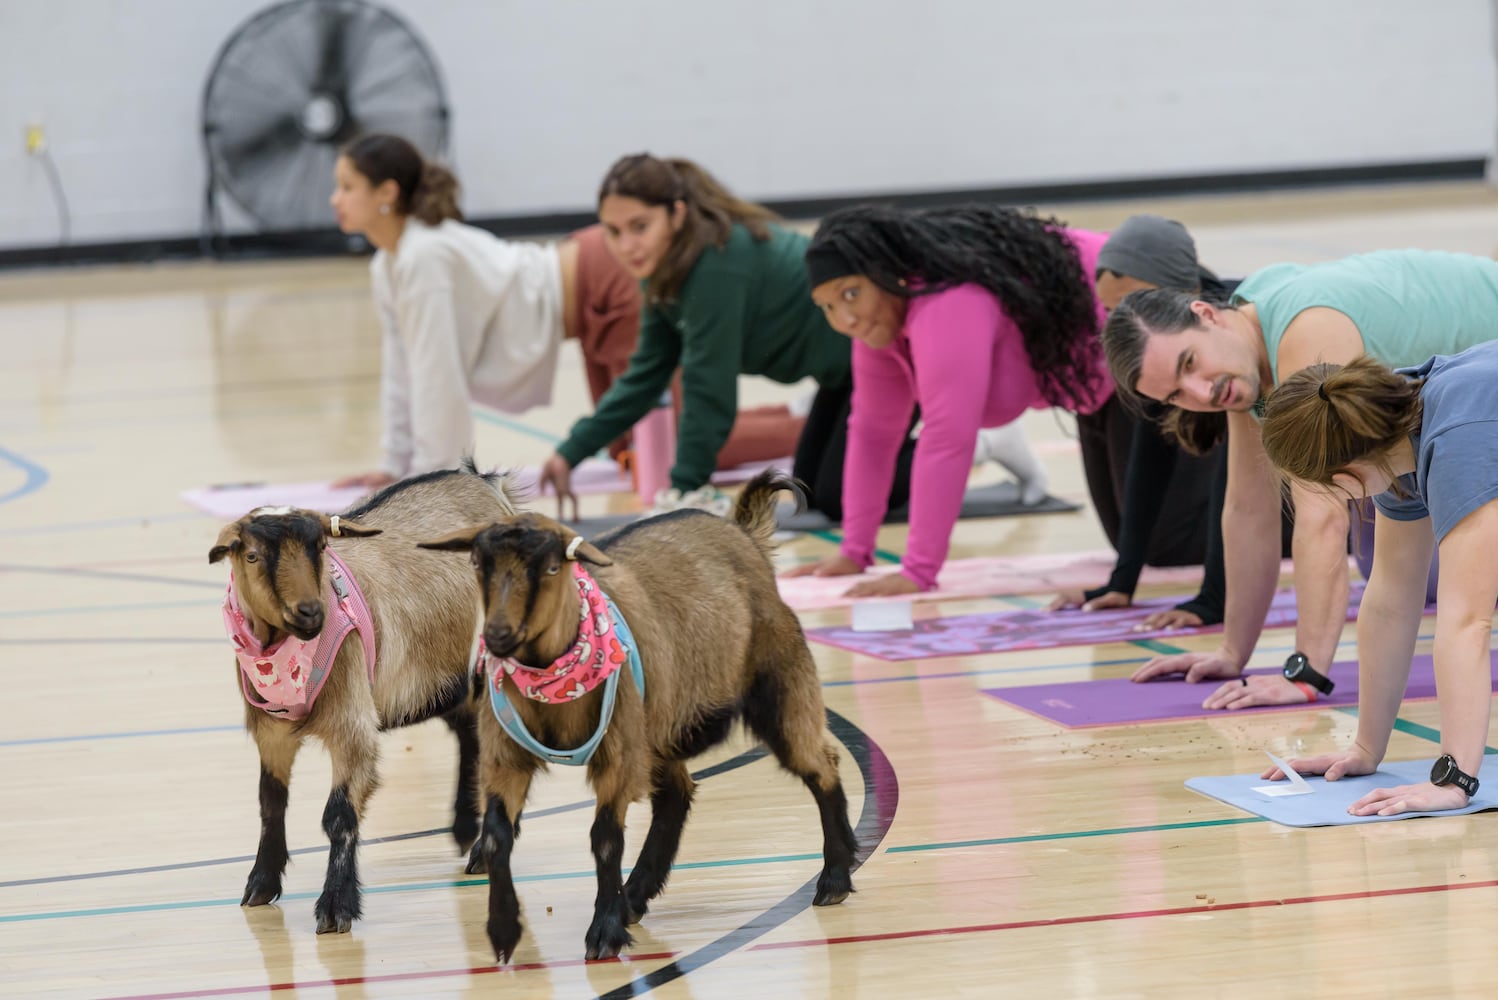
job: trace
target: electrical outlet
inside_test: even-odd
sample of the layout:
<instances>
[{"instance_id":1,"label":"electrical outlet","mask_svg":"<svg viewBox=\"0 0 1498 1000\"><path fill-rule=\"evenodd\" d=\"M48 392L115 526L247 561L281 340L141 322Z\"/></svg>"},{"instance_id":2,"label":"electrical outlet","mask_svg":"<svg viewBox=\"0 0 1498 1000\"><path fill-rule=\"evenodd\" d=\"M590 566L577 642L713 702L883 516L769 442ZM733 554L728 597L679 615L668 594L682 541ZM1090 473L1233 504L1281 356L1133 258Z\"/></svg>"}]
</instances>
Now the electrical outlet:
<instances>
[{"instance_id":1,"label":"electrical outlet","mask_svg":"<svg viewBox=\"0 0 1498 1000\"><path fill-rule=\"evenodd\" d=\"M36 155L44 151L46 146L46 138L44 126L39 123L28 123L25 128L25 149L28 155Z\"/></svg>"}]
</instances>

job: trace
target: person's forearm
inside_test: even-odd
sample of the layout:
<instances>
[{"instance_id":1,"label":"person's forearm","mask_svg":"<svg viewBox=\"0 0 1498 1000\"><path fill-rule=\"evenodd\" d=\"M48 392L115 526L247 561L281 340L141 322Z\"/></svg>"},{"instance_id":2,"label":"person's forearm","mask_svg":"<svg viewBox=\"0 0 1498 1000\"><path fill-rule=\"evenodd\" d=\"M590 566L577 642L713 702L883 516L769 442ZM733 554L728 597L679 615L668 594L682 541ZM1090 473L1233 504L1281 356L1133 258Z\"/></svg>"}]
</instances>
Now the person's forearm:
<instances>
[{"instance_id":1,"label":"person's forearm","mask_svg":"<svg viewBox=\"0 0 1498 1000\"><path fill-rule=\"evenodd\" d=\"M1382 760L1406 688L1411 660L1423 612L1423 579L1418 593L1412 592L1406 581L1384 580L1377 573L1366 589L1357 624L1359 691L1357 741L1375 761ZM1325 670L1324 665L1312 663L1319 670Z\"/></svg>"},{"instance_id":2,"label":"person's forearm","mask_svg":"<svg viewBox=\"0 0 1498 1000\"><path fill-rule=\"evenodd\" d=\"M1178 450L1162 437L1157 426L1146 418L1137 416L1132 434L1121 507L1116 563L1105 590L1133 596L1146 559L1149 543L1170 488L1172 474L1178 458Z\"/></svg>"},{"instance_id":3,"label":"person's forearm","mask_svg":"<svg viewBox=\"0 0 1498 1000\"><path fill-rule=\"evenodd\" d=\"M1229 585L1225 602L1223 652L1241 667L1246 664L1256 645L1275 590L1280 567L1278 509L1271 503L1258 508L1236 508L1230 504L1224 511L1223 524L1224 558ZM1268 544L1266 540L1272 537L1277 544Z\"/></svg>"},{"instance_id":4,"label":"person's forearm","mask_svg":"<svg viewBox=\"0 0 1498 1000\"><path fill-rule=\"evenodd\" d=\"M1443 607L1438 617L1434 659L1440 713L1441 749L1454 757L1461 770L1471 775L1477 775L1484 757L1488 732L1492 695L1490 639L1491 635L1491 610L1459 609L1452 615Z\"/></svg>"},{"instance_id":5,"label":"person's forearm","mask_svg":"<svg viewBox=\"0 0 1498 1000\"><path fill-rule=\"evenodd\" d=\"M1334 659L1346 620L1349 595L1349 573L1346 554L1347 510L1345 502L1329 506L1323 496L1306 503L1308 498L1297 496L1296 524L1293 544L1295 591L1297 615L1296 648L1306 656L1314 669L1325 675Z\"/></svg>"}]
</instances>

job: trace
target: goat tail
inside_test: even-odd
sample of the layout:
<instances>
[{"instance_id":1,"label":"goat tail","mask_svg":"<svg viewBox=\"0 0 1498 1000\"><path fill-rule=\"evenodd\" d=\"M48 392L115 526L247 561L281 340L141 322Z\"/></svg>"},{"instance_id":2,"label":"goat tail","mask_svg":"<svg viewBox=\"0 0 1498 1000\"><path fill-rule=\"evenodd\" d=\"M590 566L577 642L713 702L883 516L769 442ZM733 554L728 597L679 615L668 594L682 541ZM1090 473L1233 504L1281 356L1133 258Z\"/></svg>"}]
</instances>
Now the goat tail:
<instances>
[{"instance_id":1,"label":"goat tail","mask_svg":"<svg viewBox=\"0 0 1498 1000\"><path fill-rule=\"evenodd\" d=\"M788 491L794 494L797 514L805 509L805 485L793 477L773 468L764 470L748 483L738 496L734 508L732 519L755 543L769 560L775 551L773 537L777 529L776 498L781 491Z\"/></svg>"}]
</instances>

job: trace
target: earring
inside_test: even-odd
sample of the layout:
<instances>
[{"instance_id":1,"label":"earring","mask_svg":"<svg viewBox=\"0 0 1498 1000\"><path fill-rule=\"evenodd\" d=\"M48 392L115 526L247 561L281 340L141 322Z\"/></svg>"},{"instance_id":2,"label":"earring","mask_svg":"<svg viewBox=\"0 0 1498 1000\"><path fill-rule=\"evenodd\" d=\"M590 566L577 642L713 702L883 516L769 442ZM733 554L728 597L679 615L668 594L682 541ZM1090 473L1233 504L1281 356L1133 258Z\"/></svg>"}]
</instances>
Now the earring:
<instances>
[{"instance_id":1,"label":"earring","mask_svg":"<svg viewBox=\"0 0 1498 1000\"><path fill-rule=\"evenodd\" d=\"M379 213L383 215L387 215L391 212L390 205L388 203L379 205Z\"/></svg>"}]
</instances>

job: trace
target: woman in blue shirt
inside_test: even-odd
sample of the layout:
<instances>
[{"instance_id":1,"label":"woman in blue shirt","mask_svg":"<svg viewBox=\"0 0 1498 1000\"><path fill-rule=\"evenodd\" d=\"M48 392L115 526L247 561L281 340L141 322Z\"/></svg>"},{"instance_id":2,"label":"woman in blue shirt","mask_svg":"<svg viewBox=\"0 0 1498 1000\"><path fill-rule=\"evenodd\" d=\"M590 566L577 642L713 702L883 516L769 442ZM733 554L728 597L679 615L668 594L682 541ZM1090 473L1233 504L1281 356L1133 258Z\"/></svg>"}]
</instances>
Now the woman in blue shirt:
<instances>
[{"instance_id":1,"label":"woman in blue shirt","mask_svg":"<svg viewBox=\"0 0 1498 1000\"><path fill-rule=\"evenodd\" d=\"M1475 791L1487 740L1492 689L1489 643L1498 584L1492 553L1498 550L1498 394L1498 342L1489 342L1453 356L1436 356L1417 368L1394 370L1365 355L1344 366L1317 364L1291 375L1269 396L1262 428L1265 451L1276 468L1291 479L1353 498L1372 497L1376 508L1373 564L1357 621L1360 690L1357 739L1349 750L1289 761L1298 772L1336 778L1372 773L1383 758L1405 688L1426 598L1426 572L1434 547L1440 557L1434 660L1439 700L1442 755L1426 783L1374 790L1349 807L1355 816L1464 808ZM1283 776L1274 768L1265 777Z\"/></svg>"}]
</instances>

